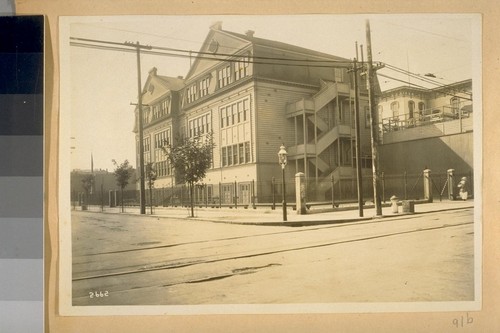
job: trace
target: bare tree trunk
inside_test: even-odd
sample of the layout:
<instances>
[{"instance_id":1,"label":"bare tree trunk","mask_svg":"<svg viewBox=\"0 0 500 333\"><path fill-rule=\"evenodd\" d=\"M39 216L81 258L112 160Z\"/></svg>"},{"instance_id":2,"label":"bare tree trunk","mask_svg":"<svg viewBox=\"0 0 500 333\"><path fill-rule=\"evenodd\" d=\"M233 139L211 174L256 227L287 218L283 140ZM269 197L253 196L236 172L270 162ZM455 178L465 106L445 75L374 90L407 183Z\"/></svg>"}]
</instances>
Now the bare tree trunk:
<instances>
[{"instance_id":1,"label":"bare tree trunk","mask_svg":"<svg viewBox=\"0 0 500 333\"><path fill-rule=\"evenodd\" d=\"M193 183L190 182L189 185L190 197L191 213L191 217L194 217L194 188Z\"/></svg>"},{"instance_id":2,"label":"bare tree trunk","mask_svg":"<svg viewBox=\"0 0 500 333\"><path fill-rule=\"evenodd\" d=\"M123 188L121 188L121 211L123 214L124 210L124 203L123 192Z\"/></svg>"}]
</instances>

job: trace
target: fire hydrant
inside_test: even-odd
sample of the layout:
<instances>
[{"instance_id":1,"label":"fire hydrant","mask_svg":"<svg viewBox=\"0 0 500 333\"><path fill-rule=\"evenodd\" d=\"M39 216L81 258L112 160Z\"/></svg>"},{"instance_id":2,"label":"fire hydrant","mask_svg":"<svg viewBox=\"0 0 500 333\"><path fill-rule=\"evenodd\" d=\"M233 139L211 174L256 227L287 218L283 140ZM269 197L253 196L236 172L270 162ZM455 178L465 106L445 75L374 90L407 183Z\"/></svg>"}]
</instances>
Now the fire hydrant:
<instances>
[{"instance_id":1,"label":"fire hydrant","mask_svg":"<svg viewBox=\"0 0 500 333\"><path fill-rule=\"evenodd\" d=\"M468 197L468 184L467 177L462 177L460 181L457 186L460 190L459 191L460 198L465 201Z\"/></svg>"},{"instance_id":2,"label":"fire hydrant","mask_svg":"<svg viewBox=\"0 0 500 333\"><path fill-rule=\"evenodd\" d=\"M392 213L398 213L398 196L397 198L394 194L390 199L392 206L391 204L392 209Z\"/></svg>"}]
</instances>

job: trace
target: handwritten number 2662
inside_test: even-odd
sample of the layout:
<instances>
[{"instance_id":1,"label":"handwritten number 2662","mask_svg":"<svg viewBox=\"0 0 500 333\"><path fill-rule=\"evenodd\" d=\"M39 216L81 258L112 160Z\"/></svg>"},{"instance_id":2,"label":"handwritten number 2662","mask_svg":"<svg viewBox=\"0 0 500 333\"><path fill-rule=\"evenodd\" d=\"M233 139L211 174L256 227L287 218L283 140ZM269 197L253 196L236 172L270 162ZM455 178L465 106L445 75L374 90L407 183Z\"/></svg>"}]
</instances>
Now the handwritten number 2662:
<instances>
[{"instance_id":1,"label":"handwritten number 2662","mask_svg":"<svg viewBox=\"0 0 500 333\"><path fill-rule=\"evenodd\" d=\"M94 292L89 292L89 298L98 298L107 297L109 296L109 292L107 291L92 291Z\"/></svg>"}]
</instances>

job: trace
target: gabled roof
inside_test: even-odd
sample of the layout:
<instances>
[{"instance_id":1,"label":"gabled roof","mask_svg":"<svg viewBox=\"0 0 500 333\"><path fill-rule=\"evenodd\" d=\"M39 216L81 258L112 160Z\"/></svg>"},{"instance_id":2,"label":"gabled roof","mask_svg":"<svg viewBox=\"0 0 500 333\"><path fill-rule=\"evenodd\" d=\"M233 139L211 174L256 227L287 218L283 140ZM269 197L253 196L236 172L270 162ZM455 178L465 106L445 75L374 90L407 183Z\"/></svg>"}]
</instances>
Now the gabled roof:
<instances>
[{"instance_id":1,"label":"gabled roof","mask_svg":"<svg viewBox=\"0 0 500 333\"><path fill-rule=\"evenodd\" d=\"M183 79L165 76L161 76L157 75L157 68L152 68L149 73L149 75L142 91L143 97L142 104L147 104L151 102L155 102L157 99L161 98L170 91L178 91L184 88L185 84Z\"/></svg>"},{"instance_id":2,"label":"gabled roof","mask_svg":"<svg viewBox=\"0 0 500 333\"><path fill-rule=\"evenodd\" d=\"M306 58L311 57L316 57L330 60L347 61L351 60L344 58L281 42L255 37L253 31L249 31L245 34L222 30L222 22L218 22L211 26L208 34L199 51L201 55L197 57L186 76L186 81L197 74L202 72L211 66L213 66L216 61L220 62L234 54L238 54L243 49L252 46L262 46L287 52L303 54ZM212 56L206 53L214 53L214 60L208 59ZM223 41L221 44L219 38Z\"/></svg>"},{"instance_id":3,"label":"gabled roof","mask_svg":"<svg viewBox=\"0 0 500 333\"><path fill-rule=\"evenodd\" d=\"M316 57L327 58L331 60L350 61L349 59L344 58L321 52L281 42L260 38L254 36L253 31L250 31L246 34L241 34L233 32L222 30L225 33L241 39L250 42L255 45L259 45L268 47L273 48L287 50L285 51L300 53Z\"/></svg>"},{"instance_id":4,"label":"gabled roof","mask_svg":"<svg viewBox=\"0 0 500 333\"><path fill-rule=\"evenodd\" d=\"M221 23L219 22L211 26L210 30L203 43L199 51L199 56L197 56L186 77L187 80L196 75L203 72L217 63L221 62L221 59L229 58L232 54L236 54L242 49L252 44L247 41L228 34L221 30Z\"/></svg>"},{"instance_id":5,"label":"gabled roof","mask_svg":"<svg viewBox=\"0 0 500 333\"><path fill-rule=\"evenodd\" d=\"M158 75L157 77L159 81L164 83L167 88L172 91L180 91L185 86L184 79Z\"/></svg>"}]
</instances>

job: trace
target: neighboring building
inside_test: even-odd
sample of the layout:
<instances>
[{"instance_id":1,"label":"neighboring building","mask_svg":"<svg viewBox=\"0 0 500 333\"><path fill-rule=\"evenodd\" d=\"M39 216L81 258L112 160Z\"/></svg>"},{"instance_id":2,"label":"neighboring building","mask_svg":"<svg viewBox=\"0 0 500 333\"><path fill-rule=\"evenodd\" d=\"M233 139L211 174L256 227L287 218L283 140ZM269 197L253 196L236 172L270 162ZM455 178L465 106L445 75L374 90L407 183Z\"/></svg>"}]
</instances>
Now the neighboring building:
<instances>
[{"instance_id":1,"label":"neighboring building","mask_svg":"<svg viewBox=\"0 0 500 333\"><path fill-rule=\"evenodd\" d=\"M468 118L472 112L472 79L463 81L432 89L426 89L407 86L400 87L385 91L379 96L378 105L379 119L381 123L383 132L386 133L432 123L441 123L447 120L452 120L462 118Z\"/></svg>"},{"instance_id":2,"label":"neighboring building","mask_svg":"<svg viewBox=\"0 0 500 333\"><path fill-rule=\"evenodd\" d=\"M384 91L379 98L378 108L381 130L382 144L379 150L380 156L380 169L389 174L395 174L404 171L412 173L420 172L426 167L437 173L446 173L446 169L454 169L461 174L467 174L473 171L473 123L472 80L466 80L433 89L425 89L406 86Z\"/></svg>"},{"instance_id":3,"label":"neighboring building","mask_svg":"<svg viewBox=\"0 0 500 333\"><path fill-rule=\"evenodd\" d=\"M207 173L203 186L197 187L197 201L246 204L253 202L270 202L272 197L272 178L281 183L281 169L276 156L282 143L288 151L288 164L286 168L286 179L292 183L296 172L304 172L308 180L309 200L326 200L331 196L332 178L338 187L353 187L352 181L337 184L342 179L351 179L355 176L354 149L354 97L352 73L348 72L350 60L283 43L255 37L253 31L242 34L222 30L221 24L217 23L211 27L198 56L184 79L159 76L156 69L151 70L143 91L144 117L144 162L154 162L158 176L154 188L171 189L171 193L161 197L173 202L176 183L161 147L166 142L175 142L176 137L192 137L213 131L215 142L212 167ZM360 93L361 143L364 167L371 168L368 106L366 83L363 78L359 78ZM138 152L137 113L136 108L136 139ZM292 186L288 186L287 194L294 193ZM277 195L282 188L278 185L276 189Z\"/></svg>"},{"instance_id":4,"label":"neighboring building","mask_svg":"<svg viewBox=\"0 0 500 333\"><path fill-rule=\"evenodd\" d=\"M172 169L168 164L166 156L163 152L162 147L173 142L173 139L180 135L180 121L181 113L180 109L181 103L180 99L185 85L182 77L175 78L157 75L157 68L151 69L143 91L142 101L143 105L143 125L144 131L143 136L144 160L145 166L149 163L154 163L158 180L155 187L163 187L172 185ZM138 131L138 107L135 110L135 123L133 131L136 133L136 152L139 152ZM136 156L136 165L140 165L138 153Z\"/></svg>"},{"instance_id":5,"label":"neighboring building","mask_svg":"<svg viewBox=\"0 0 500 333\"><path fill-rule=\"evenodd\" d=\"M77 202L84 192L83 183L82 181L86 176L93 175L94 179L94 182L89 194L90 196L89 200L93 204L99 204L104 203L105 205L109 205L109 191L115 191L119 192L120 188L117 184L116 178L113 172L109 172L106 170L77 170L79 169L71 171L70 177L71 199L73 203ZM135 198L136 194L135 192L136 184L136 173L134 169L132 175L129 180L129 184L123 190L130 192L129 196L131 198ZM137 201L139 200L131 199L131 201Z\"/></svg>"}]
</instances>

